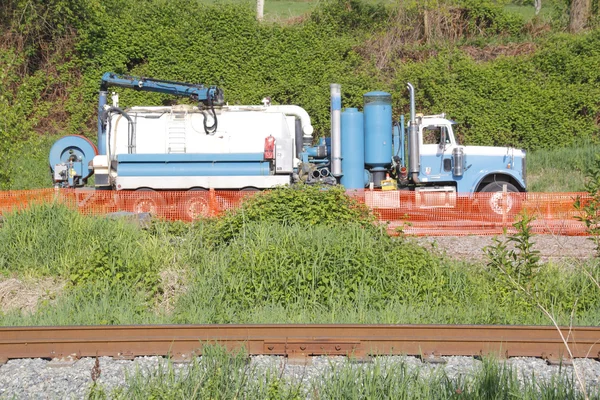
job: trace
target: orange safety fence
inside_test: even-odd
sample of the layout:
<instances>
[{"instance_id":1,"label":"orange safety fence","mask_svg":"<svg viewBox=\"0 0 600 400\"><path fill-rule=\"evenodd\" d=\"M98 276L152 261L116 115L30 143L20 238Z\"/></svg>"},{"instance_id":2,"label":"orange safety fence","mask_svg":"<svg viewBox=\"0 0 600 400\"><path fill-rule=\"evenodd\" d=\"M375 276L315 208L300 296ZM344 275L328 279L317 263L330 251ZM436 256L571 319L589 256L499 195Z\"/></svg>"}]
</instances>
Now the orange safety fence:
<instances>
[{"instance_id":1,"label":"orange safety fence","mask_svg":"<svg viewBox=\"0 0 600 400\"><path fill-rule=\"evenodd\" d=\"M346 192L352 197L371 208L380 221L387 223L390 234L403 234L425 236L432 235L491 235L516 232L512 226L518 213L524 211L536 218L531 224L533 233L561 235L587 235L585 224L577 219L580 214L573 205L579 197L583 203L590 200L588 193L489 193L461 194L439 191L399 191L361 190ZM163 219L191 221L199 217L217 216L226 210L238 207L245 197L253 195L257 192L233 191L170 191L166 192L144 191L111 191L80 189L41 189L37 190L0 192L0 215L13 210L27 208L30 204L58 201L77 208L84 215L102 215L119 212L149 213Z\"/></svg>"}]
</instances>

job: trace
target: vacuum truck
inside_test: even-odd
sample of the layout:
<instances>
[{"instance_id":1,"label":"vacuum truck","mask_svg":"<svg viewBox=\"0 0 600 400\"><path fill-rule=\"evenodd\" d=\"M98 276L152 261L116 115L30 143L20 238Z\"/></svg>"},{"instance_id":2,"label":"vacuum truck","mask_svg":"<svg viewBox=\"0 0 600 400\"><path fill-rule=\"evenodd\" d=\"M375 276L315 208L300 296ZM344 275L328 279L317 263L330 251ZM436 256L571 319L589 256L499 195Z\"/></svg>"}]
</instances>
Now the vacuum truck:
<instances>
[{"instance_id":1,"label":"vacuum truck","mask_svg":"<svg viewBox=\"0 0 600 400\"><path fill-rule=\"evenodd\" d=\"M395 193L414 190L419 207L453 207L458 197L480 192L494 192L485 206L490 212L498 214L517 209L516 197L509 194L526 190L525 151L509 147L464 146L459 144L453 129L456 124L443 114L424 116L415 112L415 88L409 83L410 117L406 124L403 115L397 122L392 119L392 95L379 91L365 93L363 111L349 107L342 112L340 85L331 84L331 138L314 139L310 115L298 105L272 105L269 98L264 98L261 105L230 105L224 102L223 92L219 87L106 73L101 78L98 107L98 128L96 145L84 136L72 135L59 138L50 149L49 161L55 186L59 188L75 188L84 186L93 174L95 190L132 191L149 191L260 190L299 182L328 185L341 184L348 190L364 191L367 202L390 208L397 207ZM107 102L110 87L162 93L191 99L193 104L120 108L117 93L112 93L112 103Z\"/></svg>"}]
</instances>

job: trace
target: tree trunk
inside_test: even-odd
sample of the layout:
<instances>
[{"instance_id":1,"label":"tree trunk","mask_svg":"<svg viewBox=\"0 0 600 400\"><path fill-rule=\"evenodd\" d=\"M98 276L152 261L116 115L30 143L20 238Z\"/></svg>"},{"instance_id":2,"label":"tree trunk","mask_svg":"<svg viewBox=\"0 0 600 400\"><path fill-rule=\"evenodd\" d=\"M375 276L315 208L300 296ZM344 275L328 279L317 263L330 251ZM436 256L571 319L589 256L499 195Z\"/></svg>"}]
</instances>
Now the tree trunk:
<instances>
[{"instance_id":1,"label":"tree trunk","mask_svg":"<svg viewBox=\"0 0 600 400\"><path fill-rule=\"evenodd\" d=\"M570 10L569 28L570 32L575 33L580 32L586 28L588 20L590 15L591 5L591 0L572 0Z\"/></svg>"},{"instance_id":2,"label":"tree trunk","mask_svg":"<svg viewBox=\"0 0 600 400\"><path fill-rule=\"evenodd\" d=\"M536 17L540 13L542 5L542 0L535 0L534 3L535 9L535 13Z\"/></svg>"},{"instance_id":3,"label":"tree trunk","mask_svg":"<svg viewBox=\"0 0 600 400\"><path fill-rule=\"evenodd\" d=\"M257 0L257 9L256 7L257 13L257 19L258 21L262 21L264 16L264 1L266 0Z\"/></svg>"}]
</instances>

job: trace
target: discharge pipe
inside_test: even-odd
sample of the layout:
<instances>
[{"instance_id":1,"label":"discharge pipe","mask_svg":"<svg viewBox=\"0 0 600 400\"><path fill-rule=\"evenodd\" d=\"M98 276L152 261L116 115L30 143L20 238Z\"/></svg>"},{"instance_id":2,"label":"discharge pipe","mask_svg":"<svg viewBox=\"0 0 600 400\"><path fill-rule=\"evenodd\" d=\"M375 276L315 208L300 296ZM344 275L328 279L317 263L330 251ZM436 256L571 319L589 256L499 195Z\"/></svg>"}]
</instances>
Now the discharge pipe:
<instances>
[{"instance_id":1,"label":"discharge pipe","mask_svg":"<svg viewBox=\"0 0 600 400\"><path fill-rule=\"evenodd\" d=\"M107 91L99 91L98 114L98 128L97 141L98 155L106 155L106 129L103 118L104 107L107 103Z\"/></svg>"},{"instance_id":2,"label":"discharge pipe","mask_svg":"<svg viewBox=\"0 0 600 400\"><path fill-rule=\"evenodd\" d=\"M272 105L268 106L258 105L226 105L221 107L223 111L236 112L247 111L281 113L290 116L294 116L300 120L301 127L301 131L303 135L303 139L309 143L312 143L312 135L314 131L309 114L302 107L295 105ZM163 108L154 108L153 111L160 112L169 112L172 107L165 107ZM136 110L139 108L135 107L131 108Z\"/></svg>"},{"instance_id":3,"label":"discharge pipe","mask_svg":"<svg viewBox=\"0 0 600 400\"><path fill-rule=\"evenodd\" d=\"M332 165L331 172L334 177L338 178L342 176L341 136L341 84L330 84L331 100L331 149Z\"/></svg>"},{"instance_id":4,"label":"discharge pipe","mask_svg":"<svg viewBox=\"0 0 600 400\"><path fill-rule=\"evenodd\" d=\"M418 136L419 128L416 120L415 91L413 86L411 83L407 83L407 88L409 89L410 97L410 111L409 134L409 148L410 152L409 163L409 170L412 179L415 184L419 184L420 160L420 156Z\"/></svg>"}]
</instances>

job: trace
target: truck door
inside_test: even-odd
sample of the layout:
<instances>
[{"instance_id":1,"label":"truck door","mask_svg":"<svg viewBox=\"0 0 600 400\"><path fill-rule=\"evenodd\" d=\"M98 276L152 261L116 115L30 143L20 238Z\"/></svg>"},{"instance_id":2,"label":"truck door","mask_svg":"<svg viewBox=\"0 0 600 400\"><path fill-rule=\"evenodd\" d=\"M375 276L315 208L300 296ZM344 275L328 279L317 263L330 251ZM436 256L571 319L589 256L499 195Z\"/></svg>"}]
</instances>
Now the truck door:
<instances>
[{"instance_id":1,"label":"truck door","mask_svg":"<svg viewBox=\"0 0 600 400\"><path fill-rule=\"evenodd\" d=\"M421 162L420 177L421 181L426 182L447 181L452 180L452 167L451 163L452 147L453 146L449 130L447 125L428 125L421 127L419 134L421 154Z\"/></svg>"}]
</instances>

